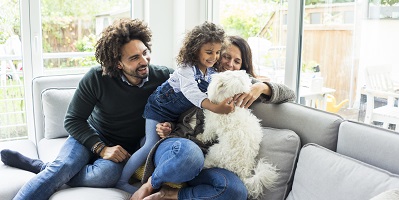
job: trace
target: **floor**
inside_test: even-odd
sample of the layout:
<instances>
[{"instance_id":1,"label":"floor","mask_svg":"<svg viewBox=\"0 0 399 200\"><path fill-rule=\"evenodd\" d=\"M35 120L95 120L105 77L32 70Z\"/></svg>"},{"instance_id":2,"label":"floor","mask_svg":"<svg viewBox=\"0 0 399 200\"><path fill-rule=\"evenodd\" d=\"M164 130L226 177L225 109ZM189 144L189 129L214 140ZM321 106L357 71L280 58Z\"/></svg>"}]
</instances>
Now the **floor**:
<instances>
[{"instance_id":1,"label":"floor","mask_svg":"<svg viewBox=\"0 0 399 200\"><path fill-rule=\"evenodd\" d=\"M359 109L352 109L342 108L337 114L341 116L345 119L354 121L363 122L364 122L365 112L365 110L360 110L359 112ZM388 128L388 129L395 130L395 126L394 124L390 124ZM374 125L377 126L382 127L382 123L378 122L374 122L373 126Z\"/></svg>"},{"instance_id":2,"label":"floor","mask_svg":"<svg viewBox=\"0 0 399 200\"><path fill-rule=\"evenodd\" d=\"M341 109L337 114L341 116L345 119L350 120L363 122L364 118L364 113L362 112L359 113L359 109L353 109L343 108L345 109Z\"/></svg>"}]
</instances>

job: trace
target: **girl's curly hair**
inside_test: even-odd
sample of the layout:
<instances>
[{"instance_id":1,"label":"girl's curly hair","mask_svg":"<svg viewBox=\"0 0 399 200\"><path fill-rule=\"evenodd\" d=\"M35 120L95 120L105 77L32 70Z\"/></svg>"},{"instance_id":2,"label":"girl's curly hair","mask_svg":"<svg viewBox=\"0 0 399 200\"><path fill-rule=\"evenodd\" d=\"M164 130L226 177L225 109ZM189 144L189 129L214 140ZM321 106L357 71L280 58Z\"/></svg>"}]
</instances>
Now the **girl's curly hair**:
<instances>
[{"instance_id":1,"label":"girl's curly hair","mask_svg":"<svg viewBox=\"0 0 399 200\"><path fill-rule=\"evenodd\" d=\"M220 27L213 23L209 22L204 22L203 24L195 26L193 29L186 34L181 48L176 59L178 65L183 66L192 66L196 65L199 61L198 56L201 46L207 43L223 43L225 35L225 31Z\"/></svg>"},{"instance_id":2,"label":"girl's curly hair","mask_svg":"<svg viewBox=\"0 0 399 200\"><path fill-rule=\"evenodd\" d=\"M142 41L147 48L151 51L151 41L152 33L147 24L140 20L136 19L130 19L126 18L114 21L114 23L103 30L101 38L97 41L96 46L95 56L98 63L100 63L103 69L103 75L108 75L112 77L120 77L122 72L117 67L121 58L121 54L122 46L128 43L132 40L136 39Z\"/></svg>"}]
</instances>

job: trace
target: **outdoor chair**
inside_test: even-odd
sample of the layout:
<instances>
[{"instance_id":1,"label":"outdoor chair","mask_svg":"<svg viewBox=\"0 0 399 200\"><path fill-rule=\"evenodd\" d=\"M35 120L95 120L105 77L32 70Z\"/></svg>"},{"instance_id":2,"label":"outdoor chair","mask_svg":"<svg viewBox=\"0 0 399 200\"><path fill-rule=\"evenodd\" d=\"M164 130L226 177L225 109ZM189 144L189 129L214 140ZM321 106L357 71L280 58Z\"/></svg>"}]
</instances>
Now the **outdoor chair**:
<instances>
[{"instance_id":1,"label":"outdoor chair","mask_svg":"<svg viewBox=\"0 0 399 200\"><path fill-rule=\"evenodd\" d=\"M388 128L389 124L396 124L394 130L399 131L399 111L398 102L399 94L397 90L395 90L393 82L391 77L392 71L392 67L389 65L374 65L366 67L366 85L365 92L367 96L367 103L365 119L365 123L381 122L383 127L384 128ZM376 108L374 107L375 98L379 98L386 99L387 104Z\"/></svg>"}]
</instances>

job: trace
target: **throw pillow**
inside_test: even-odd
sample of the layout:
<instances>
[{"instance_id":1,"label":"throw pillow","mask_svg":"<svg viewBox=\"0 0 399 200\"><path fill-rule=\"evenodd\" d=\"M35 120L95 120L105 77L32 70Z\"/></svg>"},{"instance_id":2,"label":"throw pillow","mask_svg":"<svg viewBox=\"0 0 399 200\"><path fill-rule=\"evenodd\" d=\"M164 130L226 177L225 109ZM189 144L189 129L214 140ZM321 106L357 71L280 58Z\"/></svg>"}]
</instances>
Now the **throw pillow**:
<instances>
[{"instance_id":1,"label":"throw pillow","mask_svg":"<svg viewBox=\"0 0 399 200\"><path fill-rule=\"evenodd\" d=\"M264 135L261 142L260 146L260 150L258 158L264 158L270 163L276 166L278 170L279 176L278 180L276 182L274 190L269 190L265 189L264 193L261 197L262 200L267 200L271 199L276 200L284 200L288 194L291 189L292 181L294 173L296 160L301 146L301 143L298 135L294 132L290 130L286 129L279 129L264 127L263 130Z\"/></svg>"},{"instance_id":2,"label":"throw pillow","mask_svg":"<svg viewBox=\"0 0 399 200\"><path fill-rule=\"evenodd\" d=\"M298 161L291 192L286 200L321 200L364 200L369 199L387 190L395 188L399 188L399 176L389 172L346 156L337 153L315 144L307 144L301 149Z\"/></svg>"},{"instance_id":3,"label":"throw pillow","mask_svg":"<svg viewBox=\"0 0 399 200\"><path fill-rule=\"evenodd\" d=\"M67 109L75 91L75 88L50 88L43 91L41 95L42 100L42 104L44 119L44 125L45 135L44 133L46 139L51 139L63 137L67 137L69 135L64 127L64 119Z\"/></svg>"}]
</instances>

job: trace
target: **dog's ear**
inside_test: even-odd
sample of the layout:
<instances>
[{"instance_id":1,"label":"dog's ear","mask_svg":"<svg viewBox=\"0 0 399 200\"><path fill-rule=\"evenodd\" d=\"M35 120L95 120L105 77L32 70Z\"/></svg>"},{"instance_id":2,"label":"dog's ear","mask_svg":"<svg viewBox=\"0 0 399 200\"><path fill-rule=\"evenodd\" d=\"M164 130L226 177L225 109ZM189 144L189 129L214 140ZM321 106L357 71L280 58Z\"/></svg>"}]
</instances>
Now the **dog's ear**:
<instances>
[{"instance_id":1,"label":"dog's ear","mask_svg":"<svg viewBox=\"0 0 399 200\"><path fill-rule=\"evenodd\" d=\"M225 83L221 81L220 81L217 86L217 91L222 94L224 94L225 93L227 88Z\"/></svg>"}]
</instances>

